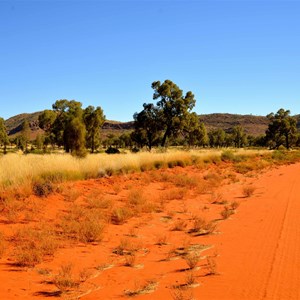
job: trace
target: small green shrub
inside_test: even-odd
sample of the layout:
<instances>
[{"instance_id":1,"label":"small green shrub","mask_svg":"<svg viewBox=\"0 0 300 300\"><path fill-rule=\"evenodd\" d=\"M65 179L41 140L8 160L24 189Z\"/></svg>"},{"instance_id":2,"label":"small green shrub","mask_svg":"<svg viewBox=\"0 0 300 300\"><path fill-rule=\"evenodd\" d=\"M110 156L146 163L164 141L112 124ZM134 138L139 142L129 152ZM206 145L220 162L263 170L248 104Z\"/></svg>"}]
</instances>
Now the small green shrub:
<instances>
[{"instance_id":1,"label":"small green shrub","mask_svg":"<svg viewBox=\"0 0 300 300\"><path fill-rule=\"evenodd\" d=\"M110 154L120 154L120 151L116 148L114 148L110 146L110 147L105 150L105 153Z\"/></svg>"}]
</instances>

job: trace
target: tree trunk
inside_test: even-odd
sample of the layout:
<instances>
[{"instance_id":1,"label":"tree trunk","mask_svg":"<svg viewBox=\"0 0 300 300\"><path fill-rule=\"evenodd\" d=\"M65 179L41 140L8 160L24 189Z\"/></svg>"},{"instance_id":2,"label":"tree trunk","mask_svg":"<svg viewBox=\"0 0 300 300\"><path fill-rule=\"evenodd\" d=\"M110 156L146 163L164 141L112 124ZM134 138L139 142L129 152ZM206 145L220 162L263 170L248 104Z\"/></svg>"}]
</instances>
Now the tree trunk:
<instances>
[{"instance_id":1,"label":"tree trunk","mask_svg":"<svg viewBox=\"0 0 300 300\"><path fill-rule=\"evenodd\" d=\"M162 147L165 147L166 142L168 135L169 137L170 130L168 126L163 137L161 144Z\"/></svg>"}]
</instances>

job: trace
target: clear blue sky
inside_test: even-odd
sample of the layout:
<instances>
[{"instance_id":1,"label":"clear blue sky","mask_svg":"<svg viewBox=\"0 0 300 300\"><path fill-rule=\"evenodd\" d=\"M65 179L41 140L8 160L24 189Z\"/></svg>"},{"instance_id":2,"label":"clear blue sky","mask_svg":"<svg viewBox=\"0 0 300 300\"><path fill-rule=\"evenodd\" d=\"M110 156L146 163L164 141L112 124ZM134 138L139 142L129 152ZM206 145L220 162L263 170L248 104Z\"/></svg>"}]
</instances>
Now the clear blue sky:
<instances>
[{"instance_id":1,"label":"clear blue sky","mask_svg":"<svg viewBox=\"0 0 300 300\"><path fill-rule=\"evenodd\" d=\"M199 114L217 112L263 115L276 111L280 108L290 109L293 115L300 113L300 1L275 0L255 1L213 1L140 0L132 1L120 0L100 1L6 1L0 0L0 116L6 119L16 114L49 109L57 99L74 99L83 103L83 107L90 105L101 106L108 119L130 121L134 112L141 111L143 102L151 102L153 93L151 86L152 81L170 79L186 92L191 89L197 99L195 110Z\"/></svg>"}]
</instances>

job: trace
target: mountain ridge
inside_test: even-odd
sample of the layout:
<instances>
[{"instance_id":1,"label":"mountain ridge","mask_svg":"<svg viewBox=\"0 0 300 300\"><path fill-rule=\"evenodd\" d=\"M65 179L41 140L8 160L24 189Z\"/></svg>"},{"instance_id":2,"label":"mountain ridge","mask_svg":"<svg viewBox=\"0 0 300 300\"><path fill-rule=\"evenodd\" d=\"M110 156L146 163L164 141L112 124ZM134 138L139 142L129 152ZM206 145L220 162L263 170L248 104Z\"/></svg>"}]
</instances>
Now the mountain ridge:
<instances>
[{"instance_id":1,"label":"mountain ridge","mask_svg":"<svg viewBox=\"0 0 300 300\"><path fill-rule=\"evenodd\" d=\"M233 127L239 125L243 127L246 133L254 136L258 136L264 134L268 126L269 120L264 116L235 114L225 113L212 113L210 114L204 114L198 115L200 120L204 123L208 131L220 128L227 132L231 131ZM22 128L22 123L26 120L28 121L31 129L31 138L34 139L38 133L42 133L44 131L39 128L38 118L42 111L31 113L22 113L9 118L10 119L5 120L5 124L9 136L13 137L19 134ZM130 131L134 129L134 125L133 121L123 122L108 120L103 124L102 130L104 135L111 134L119 134ZM300 115L293 116L297 119L297 127L300 128Z\"/></svg>"}]
</instances>

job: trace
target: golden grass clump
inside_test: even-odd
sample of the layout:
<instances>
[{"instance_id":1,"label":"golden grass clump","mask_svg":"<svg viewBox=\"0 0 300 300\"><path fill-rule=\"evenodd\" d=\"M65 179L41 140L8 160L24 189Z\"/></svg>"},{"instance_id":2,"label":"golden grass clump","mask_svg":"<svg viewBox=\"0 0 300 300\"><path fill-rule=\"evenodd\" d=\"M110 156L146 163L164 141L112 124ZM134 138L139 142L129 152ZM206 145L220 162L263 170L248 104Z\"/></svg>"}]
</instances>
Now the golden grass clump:
<instances>
[{"instance_id":1,"label":"golden grass clump","mask_svg":"<svg viewBox=\"0 0 300 300\"><path fill-rule=\"evenodd\" d=\"M103 232L105 227L103 222L102 215L95 211L91 210L87 210L83 208L78 206L74 206L67 214L63 216L60 225L60 227L64 236L70 239L77 240L81 242L86 243L98 242L102 240L103 236Z\"/></svg>"},{"instance_id":2,"label":"golden grass clump","mask_svg":"<svg viewBox=\"0 0 300 300\"><path fill-rule=\"evenodd\" d=\"M75 288L79 287L79 282L74 278L73 269L73 265L70 263L66 264L61 265L61 269L60 269L58 274L54 277L53 282L56 287L63 293L74 289Z\"/></svg>"},{"instance_id":3,"label":"golden grass clump","mask_svg":"<svg viewBox=\"0 0 300 300\"><path fill-rule=\"evenodd\" d=\"M217 223L212 221L207 221L206 219L199 217L194 217L194 221L192 229L189 232L195 235L206 235L214 233L217 227Z\"/></svg>"},{"instance_id":4,"label":"golden grass clump","mask_svg":"<svg viewBox=\"0 0 300 300\"><path fill-rule=\"evenodd\" d=\"M243 187L243 192L242 190L244 197L251 197L253 195L256 188L253 186L249 186L251 185Z\"/></svg>"},{"instance_id":5,"label":"golden grass clump","mask_svg":"<svg viewBox=\"0 0 300 300\"><path fill-rule=\"evenodd\" d=\"M38 229L28 228L20 228L14 235L12 239L16 245L14 253L15 260L15 264L22 267L32 267L39 263L43 260L45 256L52 256L58 248L58 242L56 238L55 234L51 229L45 228Z\"/></svg>"}]
</instances>

